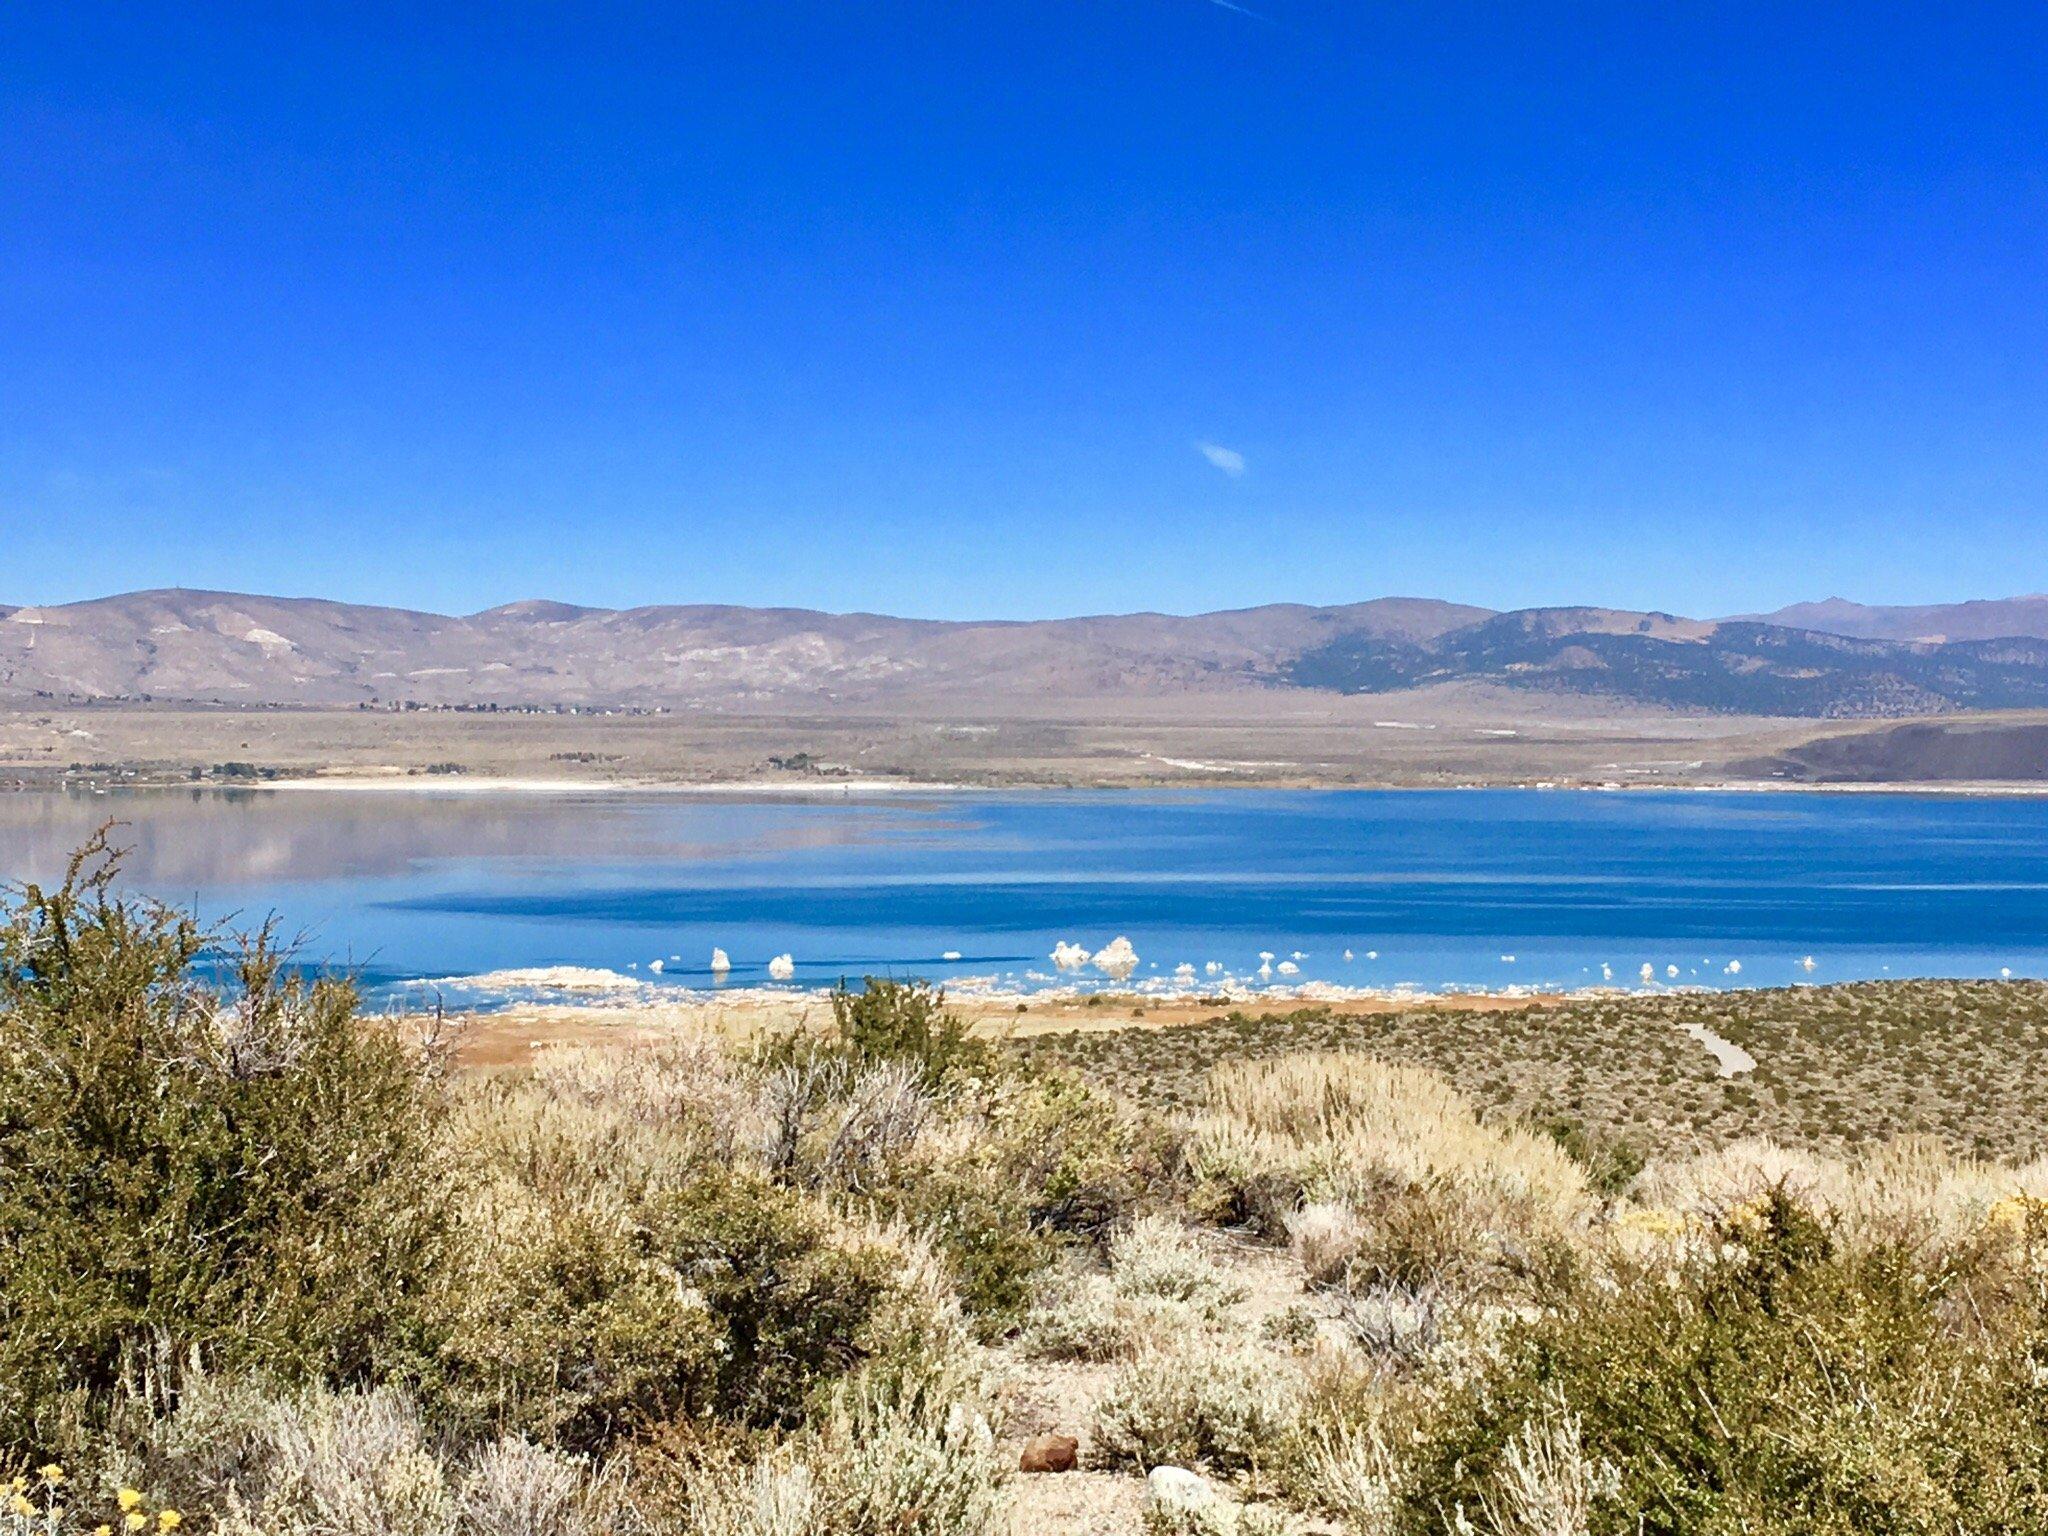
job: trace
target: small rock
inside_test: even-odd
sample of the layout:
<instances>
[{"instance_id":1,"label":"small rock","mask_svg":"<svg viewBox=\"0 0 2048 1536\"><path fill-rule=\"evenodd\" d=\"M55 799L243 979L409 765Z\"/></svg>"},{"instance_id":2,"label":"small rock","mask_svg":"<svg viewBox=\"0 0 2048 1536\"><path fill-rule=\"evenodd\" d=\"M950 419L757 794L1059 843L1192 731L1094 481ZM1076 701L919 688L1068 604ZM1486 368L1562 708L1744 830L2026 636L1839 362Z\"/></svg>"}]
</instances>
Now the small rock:
<instances>
[{"instance_id":1,"label":"small rock","mask_svg":"<svg viewBox=\"0 0 2048 1536\"><path fill-rule=\"evenodd\" d=\"M1207 1478L1186 1469L1169 1465L1161 1465L1152 1469L1147 1476L1149 1494L1155 1505L1167 1512L1196 1509L1214 1502L1217 1496Z\"/></svg>"},{"instance_id":2,"label":"small rock","mask_svg":"<svg viewBox=\"0 0 2048 1536\"><path fill-rule=\"evenodd\" d=\"M1020 1461L1020 1470L1025 1473L1064 1473L1072 1470L1077 1464L1078 1444L1076 1437L1060 1434L1045 1434L1033 1438L1024 1445Z\"/></svg>"}]
</instances>

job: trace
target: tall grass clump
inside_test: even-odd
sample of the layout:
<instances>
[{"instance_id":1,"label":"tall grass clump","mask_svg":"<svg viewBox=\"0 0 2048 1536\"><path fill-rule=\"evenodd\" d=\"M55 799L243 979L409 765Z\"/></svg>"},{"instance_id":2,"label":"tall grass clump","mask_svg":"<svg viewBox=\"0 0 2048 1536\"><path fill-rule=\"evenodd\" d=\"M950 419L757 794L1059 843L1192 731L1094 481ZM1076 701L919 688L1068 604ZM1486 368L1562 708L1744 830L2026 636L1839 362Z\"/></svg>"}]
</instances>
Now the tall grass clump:
<instances>
[{"instance_id":1,"label":"tall grass clump","mask_svg":"<svg viewBox=\"0 0 2048 1536\"><path fill-rule=\"evenodd\" d=\"M1435 1072L1348 1053L1324 1053L1222 1065L1211 1074L1209 1108L1193 1132L1187 1152L1199 1206L1216 1218L1248 1223L1274 1237L1291 1234L1317 1277L1335 1284L1420 1286L1501 1271L1536 1272L1557 1262L1573 1232L1594 1208L1584 1170L1552 1139L1515 1124L1493 1125L1481 1120L1468 1100Z\"/></svg>"},{"instance_id":2,"label":"tall grass clump","mask_svg":"<svg viewBox=\"0 0 2048 1536\"><path fill-rule=\"evenodd\" d=\"M354 989L343 980L301 981L263 935L232 952L233 985L224 994L200 983L193 970L213 939L190 916L115 893L118 862L103 832L73 859L59 886L26 885L0 916L0 1449L22 1452L46 1445L90 1416L139 1348L201 1351L221 1368L258 1370L285 1380L364 1377L415 1368L433 1349L428 1281L452 1231L451 1189L440 1137L443 1104L434 1053L397 1026L359 1020Z\"/></svg>"},{"instance_id":3,"label":"tall grass clump","mask_svg":"<svg viewBox=\"0 0 2048 1536\"><path fill-rule=\"evenodd\" d=\"M841 1385L815 1424L760 1459L709 1466L691 1482L681 1536L989 1536L1002 1528L1000 1495L1006 1472L986 1410L986 1385L958 1354L940 1350L886 1369L864 1371Z\"/></svg>"}]
</instances>

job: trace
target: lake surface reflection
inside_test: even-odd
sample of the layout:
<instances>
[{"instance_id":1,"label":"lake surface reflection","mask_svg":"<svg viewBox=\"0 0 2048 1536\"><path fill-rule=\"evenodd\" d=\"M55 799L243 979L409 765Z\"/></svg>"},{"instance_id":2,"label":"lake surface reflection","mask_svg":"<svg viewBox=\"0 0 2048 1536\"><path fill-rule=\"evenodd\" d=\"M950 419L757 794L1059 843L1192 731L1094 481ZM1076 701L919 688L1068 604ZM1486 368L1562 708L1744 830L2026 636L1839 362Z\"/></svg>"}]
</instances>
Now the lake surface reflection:
<instances>
[{"instance_id":1,"label":"lake surface reflection","mask_svg":"<svg viewBox=\"0 0 2048 1536\"><path fill-rule=\"evenodd\" d=\"M631 793L506 794L200 790L0 794L0 875L47 880L99 823L118 820L128 886L246 926L274 914L315 962L354 966L374 992L413 980L543 966L605 967L658 986L707 987L712 946L732 954L732 984L759 984L773 955L793 954L798 985L876 974L982 977L1025 989L1059 981L1047 957L1062 939L1095 950L1127 934L1141 959L1133 984L1475 987L1637 985L1646 963L1658 985L1750 985L1920 974L2048 974L2048 800L1811 794L1615 794L1524 791L931 794L810 798Z\"/></svg>"}]
</instances>

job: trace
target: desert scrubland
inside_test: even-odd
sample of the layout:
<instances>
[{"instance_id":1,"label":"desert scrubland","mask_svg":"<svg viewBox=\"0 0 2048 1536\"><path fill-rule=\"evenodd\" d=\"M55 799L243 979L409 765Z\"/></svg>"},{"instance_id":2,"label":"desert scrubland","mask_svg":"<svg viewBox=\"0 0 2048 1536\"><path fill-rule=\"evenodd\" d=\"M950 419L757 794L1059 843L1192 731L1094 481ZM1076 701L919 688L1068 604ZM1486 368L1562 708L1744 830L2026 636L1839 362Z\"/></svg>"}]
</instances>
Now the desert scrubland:
<instances>
[{"instance_id":1,"label":"desert scrubland","mask_svg":"<svg viewBox=\"0 0 2048 1536\"><path fill-rule=\"evenodd\" d=\"M207 937L179 915L112 897L89 856L64 888L23 892L0 929L0 1439L15 1484L7 1532L185 1528L270 1533L992 1536L996 1532L2020 1532L2048 1527L2048 1450L2039 1362L2048 1356L2048 1167L2039 1158L2042 987L1928 983L1441 1009L1128 1019L1123 1028L1007 1030L902 983L837 994L798 1019L734 1029L708 1014L598 1025L490 1063L464 1065L458 1020L363 1015L345 982L299 980L258 947L225 998L193 979ZM1756 1064L1729 1077L1689 1024L1736 1042Z\"/></svg>"}]
</instances>

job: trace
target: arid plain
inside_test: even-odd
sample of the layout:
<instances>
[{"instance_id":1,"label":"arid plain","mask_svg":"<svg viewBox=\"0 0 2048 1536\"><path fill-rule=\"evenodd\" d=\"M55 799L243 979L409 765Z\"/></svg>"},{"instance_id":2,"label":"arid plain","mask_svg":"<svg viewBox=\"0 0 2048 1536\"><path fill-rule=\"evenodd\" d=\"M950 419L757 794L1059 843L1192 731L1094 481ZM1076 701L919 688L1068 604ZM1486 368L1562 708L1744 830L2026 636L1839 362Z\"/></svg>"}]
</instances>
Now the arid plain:
<instances>
[{"instance_id":1,"label":"arid plain","mask_svg":"<svg viewBox=\"0 0 2048 1536\"><path fill-rule=\"evenodd\" d=\"M2015 783L2039 777L2043 763L2030 745L1981 771L1949 763L1956 741L2033 735L2048 716L2024 713L1929 722L1935 750L1887 772L1885 745L1909 728L1896 722L1822 722L1657 712L1499 689L1448 688L1390 695L1258 694L1075 702L1065 706L876 715L852 712L490 713L113 703L58 706L33 702L0 710L0 785L47 786L62 783L326 780L413 782L432 776L449 786L507 781L629 786L739 784L828 788L857 781L1004 786L1167 786L1210 785L1435 787L1542 783L1677 787L1782 782L1783 756L1822 741L1838 745L1839 782Z\"/></svg>"}]
</instances>

